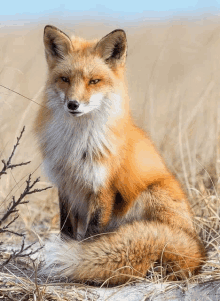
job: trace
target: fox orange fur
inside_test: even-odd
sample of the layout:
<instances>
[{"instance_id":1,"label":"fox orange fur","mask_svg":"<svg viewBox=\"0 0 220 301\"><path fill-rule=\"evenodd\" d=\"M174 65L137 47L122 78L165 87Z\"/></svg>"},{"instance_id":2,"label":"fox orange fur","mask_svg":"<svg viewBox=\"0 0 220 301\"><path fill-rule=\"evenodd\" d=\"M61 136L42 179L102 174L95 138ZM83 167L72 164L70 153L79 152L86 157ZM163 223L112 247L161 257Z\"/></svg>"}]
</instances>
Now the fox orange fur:
<instances>
[{"instance_id":1,"label":"fox orange fur","mask_svg":"<svg viewBox=\"0 0 220 301\"><path fill-rule=\"evenodd\" d=\"M115 30L98 41L86 41L77 37L70 38L60 30L52 26L45 26L44 40L48 69L48 77L45 88L44 101L37 118L35 128L48 176L59 190L61 240L55 243L52 250L56 256L50 262L57 262L56 271L75 280L101 283L120 284L139 276L145 276L151 267L159 264L171 279L185 278L199 271L206 257L205 250L193 226L193 216L185 194L179 183L166 167L147 134L135 125L129 112L129 99L124 77L127 48L126 36L124 30Z\"/></svg>"}]
</instances>

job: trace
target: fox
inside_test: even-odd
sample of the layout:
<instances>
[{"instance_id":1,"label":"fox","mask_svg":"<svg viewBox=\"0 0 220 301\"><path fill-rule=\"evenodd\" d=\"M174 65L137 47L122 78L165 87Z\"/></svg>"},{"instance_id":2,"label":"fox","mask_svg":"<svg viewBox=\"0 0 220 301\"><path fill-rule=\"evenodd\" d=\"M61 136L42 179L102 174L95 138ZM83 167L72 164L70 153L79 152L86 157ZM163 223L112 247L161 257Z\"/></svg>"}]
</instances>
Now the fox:
<instances>
[{"instance_id":1,"label":"fox","mask_svg":"<svg viewBox=\"0 0 220 301\"><path fill-rule=\"evenodd\" d=\"M43 96L43 101L36 118L35 131L43 159L45 171L51 182L58 188L60 216L60 237L53 242L49 255L47 266L54 264L54 272L75 281L99 284L118 285L144 277L154 268L159 267L166 279L173 280L185 279L199 273L206 259L206 250L196 231L193 221L193 214L187 197L180 183L167 167L164 161L147 133L134 123L129 106L129 98L126 77L127 40L125 31L118 28L100 39L90 41L76 36L70 37L55 26L47 25L44 29L44 42L48 73Z\"/></svg>"}]
</instances>

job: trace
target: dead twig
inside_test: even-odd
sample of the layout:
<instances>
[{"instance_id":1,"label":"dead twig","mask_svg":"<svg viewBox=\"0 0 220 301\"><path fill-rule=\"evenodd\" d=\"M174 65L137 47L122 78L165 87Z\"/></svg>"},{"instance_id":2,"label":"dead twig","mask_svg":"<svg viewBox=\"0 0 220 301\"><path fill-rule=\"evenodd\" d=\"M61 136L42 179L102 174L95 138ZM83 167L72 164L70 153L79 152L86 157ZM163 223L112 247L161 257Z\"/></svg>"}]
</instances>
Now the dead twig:
<instances>
[{"instance_id":1,"label":"dead twig","mask_svg":"<svg viewBox=\"0 0 220 301\"><path fill-rule=\"evenodd\" d=\"M22 243L20 247L20 249L16 250L11 250L12 253L10 254L6 260L2 263L1 262L0 269L1 269L6 265L12 260L20 258L29 257L32 255L36 254L43 247L40 247L33 251L31 248L35 243L35 242L25 247L25 236L23 236Z\"/></svg>"},{"instance_id":2,"label":"dead twig","mask_svg":"<svg viewBox=\"0 0 220 301\"><path fill-rule=\"evenodd\" d=\"M20 196L16 201L14 195L12 198L12 202L10 203L6 212L0 220L0 226L1 226L4 221L13 213L19 212L18 211L17 206L19 205L28 203L29 201L24 200L24 198L28 195L35 193L44 191L52 187L50 186L45 188L39 189L32 189L40 180L40 178L35 179L32 184L31 181L31 175L30 173L26 182L26 186L24 190L20 195ZM0 232L2 230L0 227ZM10 226L10 223L9 224Z\"/></svg>"},{"instance_id":3,"label":"dead twig","mask_svg":"<svg viewBox=\"0 0 220 301\"><path fill-rule=\"evenodd\" d=\"M17 141L13 148L13 149L7 161L7 162L4 160L2 160L3 166L2 170L0 172L0 179L3 174L7 174L7 170L10 169L12 169L16 167L26 165L30 163L31 161L19 163L20 164L11 164L11 161L19 144L20 141L25 130L25 126L24 126L21 132L19 137L17 137Z\"/></svg>"}]
</instances>

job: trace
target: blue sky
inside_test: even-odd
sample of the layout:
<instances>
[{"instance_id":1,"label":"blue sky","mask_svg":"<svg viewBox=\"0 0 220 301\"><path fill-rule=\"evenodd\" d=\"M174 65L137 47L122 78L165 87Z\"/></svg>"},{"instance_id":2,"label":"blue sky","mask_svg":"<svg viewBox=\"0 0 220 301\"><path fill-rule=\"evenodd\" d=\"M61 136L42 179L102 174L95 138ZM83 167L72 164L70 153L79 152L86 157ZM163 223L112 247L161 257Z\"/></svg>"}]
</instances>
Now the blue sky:
<instances>
[{"instance_id":1,"label":"blue sky","mask_svg":"<svg viewBox=\"0 0 220 301\"><path fill-rule=\"evenodd\" d=\"M206 12L207 11L216 13L220 13L220 0L184 0L186 1L178 0L173 1L169 0L156 0L150 1L142 0L133 0L121 1L111 0L100 2L89 0L70 0L63 1L53 0L25 0L13 1L6 0L1 5L1 10L0 15L5 16L13 16L17 18L25 15L28 16L49 14L74 15L81 15L94 12L97 15L112 15L116 14L118 18L127 16L127 17L132 19L132 16L136 16L145 14L151 16L151 17L158 16L158 12L164 13L164 16L173 15L180 13Z\"/></svg>"}]
</instances>

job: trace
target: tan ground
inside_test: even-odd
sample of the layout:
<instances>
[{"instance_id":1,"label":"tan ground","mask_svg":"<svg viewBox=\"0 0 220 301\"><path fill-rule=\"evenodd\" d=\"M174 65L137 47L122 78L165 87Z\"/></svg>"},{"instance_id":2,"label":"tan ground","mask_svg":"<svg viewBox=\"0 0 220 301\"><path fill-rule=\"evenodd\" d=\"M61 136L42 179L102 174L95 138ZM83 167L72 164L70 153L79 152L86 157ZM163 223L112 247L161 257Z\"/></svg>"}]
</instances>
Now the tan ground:
<instances>
[{"instance_id":1,"label":"tan ground","mask_svg":"<svg viewBox=\"0 0 220 301\"><path fill-rule=\"evenodd\" d=\"M220 123L220 18L212 18L208 20L187 21L185 20L156 22L127 25L123 27L127 33L129 50L128 51L127 75L133 115L138 125L142 127L149 132L170 168L181 181L187 192L196 215L195 221L210 253L210 260L201 279L208 279L208 275L212 275L212 279L219 279L220 274L219 255L219 202L218 193L219 189L220 155L219 141ZM22 192L22 188L28 174L33 171L33 178L41 175L41 181L37 186L43 188L50 184L42 174L41 160L32 131L32 125L38 108L37 104L0 86L0 160L7 158L23 126L27 127L13 162L32 161L28 166L19 167L2 176L0 183L0 211L5 210L12 195L18 196ZM12 27L6 26L0 28L0 84L40 103L41 99L40 95L46 78L46 65L42 40L44 23ZM33 195L28 198L29 204L20 207L20 221L16 223L19 230L27 231L29 240L34 241L43 239L52 232L57 232L59 224L57 195L55 188L48 191ZM74 34L87 38L94 38L101 37L118 27L99 23L74 25L54 23L53 24L69 34ZM6 241L14 244L14 237L10 236Z\"/></svg>"}]
</instances>

